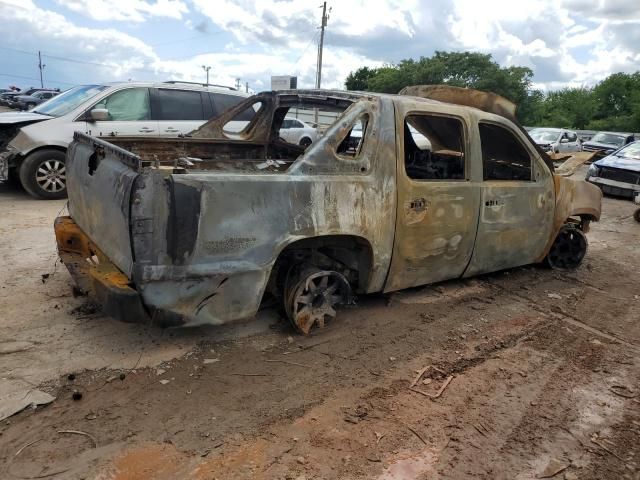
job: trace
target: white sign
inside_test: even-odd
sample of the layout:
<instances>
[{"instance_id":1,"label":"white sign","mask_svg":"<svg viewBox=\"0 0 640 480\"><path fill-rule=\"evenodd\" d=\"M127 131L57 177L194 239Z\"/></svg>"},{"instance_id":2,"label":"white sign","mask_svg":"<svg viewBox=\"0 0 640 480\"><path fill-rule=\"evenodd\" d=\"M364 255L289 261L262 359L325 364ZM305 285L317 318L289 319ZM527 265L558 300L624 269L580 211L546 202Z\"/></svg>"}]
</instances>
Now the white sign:
<instances>
[{"instance_id":1,"label":"white sign","mask_svg":"<svg viewBox=\"0 0 640 480\"><path fill-rule=\"evenodd\" d=\"M293 76L271 76L271 90L282 90L297 89L297 77Z\"/></svg>"}]
</instances>

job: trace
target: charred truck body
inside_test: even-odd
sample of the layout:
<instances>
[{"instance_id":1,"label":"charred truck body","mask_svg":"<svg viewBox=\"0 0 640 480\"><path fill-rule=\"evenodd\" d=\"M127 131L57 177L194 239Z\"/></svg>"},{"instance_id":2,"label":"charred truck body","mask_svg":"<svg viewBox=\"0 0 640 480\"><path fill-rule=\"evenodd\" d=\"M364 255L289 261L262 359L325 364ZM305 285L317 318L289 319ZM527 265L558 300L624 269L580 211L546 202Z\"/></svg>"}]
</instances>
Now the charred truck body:
<instances>
[{"instance_id":1,"label":"charred truck body","mask_svg":"<svg viewBox=\"0 0 640 480\"><path fill-rule=\"evenodd\" d=\"M58 217L55 227L60 255L81 288L93 293L109 315L128 321L149 321L164 325L220 324L254 316L266 292L279 297L292 324L303 334L336 315L335 306L350 301L353 293L385 292L545 261L559 269L577 268L585 255L588 224L600 217L601 192L596 186L554 175L551 161L515 122L513 104L496 95L450 87L408 87L399 96L322 90L271 92L255 95L202 126L187 138L163 139L115 138L112 144L77 132L67 155L69 217ZM306 148L284 142L277 134L285 117L294 107L342 112L321 138ZM225 131L225 126L250 107L257 113L242 131Z\"/></svg>"}]
</instances>

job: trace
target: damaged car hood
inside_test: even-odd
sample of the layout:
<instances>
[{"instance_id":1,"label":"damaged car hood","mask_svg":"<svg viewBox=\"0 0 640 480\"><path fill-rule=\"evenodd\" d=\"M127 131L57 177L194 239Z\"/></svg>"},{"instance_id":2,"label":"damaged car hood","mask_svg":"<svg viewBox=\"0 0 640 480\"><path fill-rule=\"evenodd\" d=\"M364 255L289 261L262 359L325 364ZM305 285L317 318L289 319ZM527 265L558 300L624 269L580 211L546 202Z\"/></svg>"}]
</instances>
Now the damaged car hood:
<instances>
[{"instance_id":1,"label":"damaged car hood","mask_svg":"<svg viewBox=\"0 0 640 480\"><path fill-rule=\"evenodd\" d=\"M595 162L595 165L599 167L617 168L636 172L640 173L640 160L635 159L626 157L620 157L613 155L611 155L606 157Z\"/></svg>"},{"instance_id":2,"label":"damaged car hood","mask_svg":"<svg viewBox=\"0 0 640 480\"><path fill-rule=\"evenodd\" d=\"M30 112L4 112L0 114L0 124L12 124L28 122L30 123L47 120L55 117L52 117L47 115Z\"/></svg>"}]
</instances>

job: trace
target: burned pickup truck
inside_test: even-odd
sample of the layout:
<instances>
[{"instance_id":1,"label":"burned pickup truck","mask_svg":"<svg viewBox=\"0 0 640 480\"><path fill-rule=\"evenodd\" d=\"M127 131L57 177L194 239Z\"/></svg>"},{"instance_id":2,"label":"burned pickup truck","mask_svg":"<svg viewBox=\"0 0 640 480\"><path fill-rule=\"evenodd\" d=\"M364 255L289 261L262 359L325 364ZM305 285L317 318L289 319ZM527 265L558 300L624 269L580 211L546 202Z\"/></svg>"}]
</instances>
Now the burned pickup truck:
<instances>
[{"instance_id":1,"label":"burned pickup truck","mask_svg":"<svg viewBox=\"0 0 640 480\"><path fill-rule=\"evenodd\" d=\"M184 138L113 138L109 143L77 132L67 154L67 171L70 216L56 219L55 228L60 256L80 287L95 296L107 314L126 321L145 321L167 326L217 324L254 316L265 295L277 297L295 328L305 334L336 315L336 306L350 302L355 293L386 292L544 261L556 269L578 268L586 252L588 222L600 219L601 193L596 186L553 175L553 164L515 121L513 104L496 95L450 87L419 86L391 95L320 90L265 92L245 100ZM340 112L321 138L306 148L283 141L277 135L285 116L299 108ZM256 112L245 126L225 130L247 108Z\"/></svg>"}]
</instances>

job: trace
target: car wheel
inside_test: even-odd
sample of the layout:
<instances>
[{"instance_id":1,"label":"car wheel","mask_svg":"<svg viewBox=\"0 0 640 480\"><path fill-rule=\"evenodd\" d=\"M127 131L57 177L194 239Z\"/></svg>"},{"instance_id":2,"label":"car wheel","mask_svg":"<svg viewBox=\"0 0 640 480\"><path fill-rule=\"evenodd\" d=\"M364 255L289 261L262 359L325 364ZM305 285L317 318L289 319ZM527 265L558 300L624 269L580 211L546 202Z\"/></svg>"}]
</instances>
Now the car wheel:
<instances>
[{"instance_id":1,"label":"car wheel","mask_svg":"<svg viewBox=\"0 0 640 480\"><path fill-rule=\"evenodd\" d=\"M314 266L306 265L297 265L292 267L287 276L284 295L284 306L286 314L294 328L301 334L308 335L314 326L321 328L325 326L325 321L336 317L336 305L349 303L351 299L351 288L347 279L341 274L334 271L322 270Z\"/></svg>"},{"instance_id":2,"label":"car wheel","mask_svg":"<svg viewBox=\"0 0 640 480\"><path fill-rule=\"evenodd\" d=\"M24 189L33 197L44 199L58 199L67 197L65 159L65 153L59 150L45 149L30 154L22 163L19 171L20 181Z\"/></svg>"},{"instance_id":3,"label":"car wheel","mask_svg":"<svg viewBox=\"0 0 640 480\"><path fill-rule=\"evenodd\" d=\"M640 222L640 209L637 209L634 213L634 219L638 222Z\"/></svg>"},{"instance_id":4,"label":"car wheel","mask_svg":"<svg viewBox=\"0 0 640 480\"><path fill-rule=\"evenodd\" d=\"M304 137L300 140L299 145L302 147L307 148L312 144L312 140L308 137Z\"/></svg>"},{"instance_id":5,"label":"car wheel","mask_svg":"<svg viewBox=\"0 0 640 480\"><path fill-rule=\"evenodd\" d=\"M26 106L26 110L30 110L36 106L36 104L34 103L27 103Z\"/></svg>"},{"instance_id":6,"label":"car wheel","mask_svg":"<svg viewBox=\"0 0 640 480\"><path fill-rule=\"evenodd\" d=\"M587 239L582 231L572 226L565 225L560 230L548 254L545 259L548 266L554 269L561 270L572 270L578 268L582 262L586 254L588 244Z\"/></svg>"}]
</instances>

